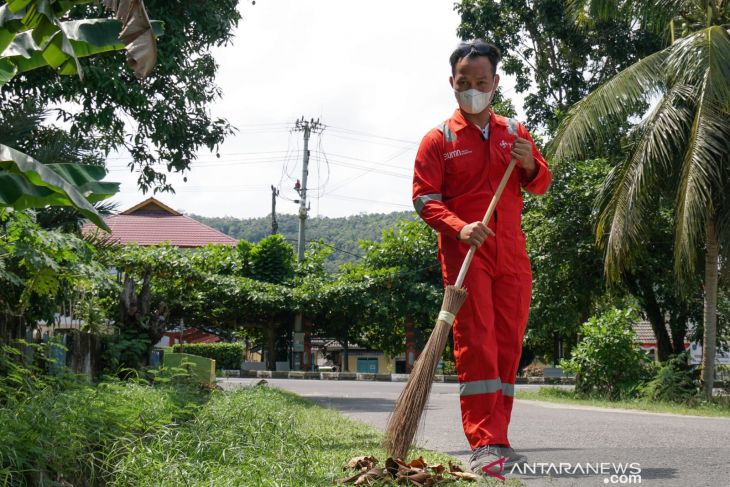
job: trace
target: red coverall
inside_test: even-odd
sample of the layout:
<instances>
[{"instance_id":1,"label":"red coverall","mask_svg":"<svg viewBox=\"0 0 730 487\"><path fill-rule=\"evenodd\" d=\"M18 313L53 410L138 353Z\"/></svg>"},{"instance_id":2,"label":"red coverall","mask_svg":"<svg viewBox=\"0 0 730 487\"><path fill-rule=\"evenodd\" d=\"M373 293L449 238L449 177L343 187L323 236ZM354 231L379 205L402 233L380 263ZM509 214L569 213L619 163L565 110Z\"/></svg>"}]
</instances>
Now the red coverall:
<instances>
[{"instance_id":1,"label":"red coverall","mask_svg":"<svg viewBox=\"0 0 730 487\"><path fill-rule=\"evenodd\" d=\"M476 253L464 283L469 296L459 313L453 326L454 350L459 383L463 428L472 449L492 443L510 446L507 435L513 401L514 387L530 305L532 281L531 269L525 246L525 236L521 229L522 188L534 194L543 194L550 184L551 174L545 161L533 143L533 154L538 171L529 182L518 164L509 179L488 226L495 232L496 237L488 237ZM491 114L487 140L478 127L464 118L458 108L452 117L423 138L416 156L413 187L413 202L417 212L424 221L439 232L439 254L444 284L454 284L469 246L457 239L458 232L468 223L482 220L494 193L511 159L511 149L515 136L508 133L508 126L512 124L521 138L532 140L527 130L514 120Z\"/></svg>"}]
</instances>

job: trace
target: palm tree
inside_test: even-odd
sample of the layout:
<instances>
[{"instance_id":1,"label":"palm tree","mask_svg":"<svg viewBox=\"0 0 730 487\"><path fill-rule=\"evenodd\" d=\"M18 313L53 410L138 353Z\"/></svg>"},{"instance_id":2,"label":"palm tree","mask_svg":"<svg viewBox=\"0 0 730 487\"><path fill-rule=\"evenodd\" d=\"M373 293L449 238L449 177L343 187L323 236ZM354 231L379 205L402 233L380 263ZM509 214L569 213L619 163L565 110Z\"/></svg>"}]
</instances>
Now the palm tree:
<instances>
[{"instance_id":1,"label":"palm tree","mask_svg":"<svg viewBox=\"0 0 730 487\"><path fill-rule=\"evenodd\" d=\"M615 167L605 182L597 201L600 215L597 231L598 242L605 247L605 271L609 280L616 280L631 264L646 235L647 217L655 206L660 193L670 191L675 195L674 267L680 285L689 282L704 251L704 321L703 390L708 399L712 395L716 341L718 274L721 251L727 251L730 237L730 109L730 3L726 0L651 0L617 3L610 0L596 0L592 3L574 5L582 18L593 13L630 12L635 19L646 19L666 29L669 45L620 72L572 107L551 144L551 151L557 160L580 157L609 137L611 128L622 122L631 121L637 107L643 103L651 108L629 133L629 156ZM618 8L606 8L610 2Z\"/></svg>"}]
</instances>

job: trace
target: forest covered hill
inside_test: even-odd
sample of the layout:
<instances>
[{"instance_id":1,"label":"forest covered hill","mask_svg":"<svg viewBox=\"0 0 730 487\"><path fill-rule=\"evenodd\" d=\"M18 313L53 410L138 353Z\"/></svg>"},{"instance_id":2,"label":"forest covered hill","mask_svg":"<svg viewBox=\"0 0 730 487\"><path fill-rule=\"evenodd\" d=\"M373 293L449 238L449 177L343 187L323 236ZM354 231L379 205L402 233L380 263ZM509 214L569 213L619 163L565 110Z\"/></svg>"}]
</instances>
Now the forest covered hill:
<instances>
[{"instance_id":1,"label":"forest covered hill","mask_svg":"<svg viewBox=\"0 0 730 487\"><path fill-rule=\"evenodd\" d=\"M324 217L308 218L306 226L306 241L316 241L321 239L335 250L330 256L327 263L328 270L335 271L342 263L355 261L364 254L358 242L362 240L380 241L383 230L393 226L398 220L413 220L417 218L413 210L383 214L366 214L335 218ZM191 214L190 217L237 239L241 239L256 243L271 233L271 216L243 219L231 217L207 217ZM299 219L297 215L287 214L277 215L278 231L296 247L297 243Z\"/></svg>"}]
</instances>

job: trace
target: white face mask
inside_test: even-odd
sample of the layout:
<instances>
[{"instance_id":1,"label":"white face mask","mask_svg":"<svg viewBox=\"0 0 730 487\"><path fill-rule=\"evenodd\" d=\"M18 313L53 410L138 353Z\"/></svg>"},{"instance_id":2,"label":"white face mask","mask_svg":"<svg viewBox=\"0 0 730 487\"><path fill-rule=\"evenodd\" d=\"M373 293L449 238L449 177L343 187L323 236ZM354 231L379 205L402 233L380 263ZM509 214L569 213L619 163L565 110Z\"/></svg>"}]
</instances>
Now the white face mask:
<instances>
[{"instance_id":1,"label":"white face mask","mask_svg":"<svg viewBox=\"0 0 730 487\"><path fill-rule=\"evenodd\" d=\"M485 110L490 104L494 90L483 92L476 89L471 89L463 91L455 91L455 95L460 108L465 112L469 114L478 114Z\"/></svg>"}]
</instances>

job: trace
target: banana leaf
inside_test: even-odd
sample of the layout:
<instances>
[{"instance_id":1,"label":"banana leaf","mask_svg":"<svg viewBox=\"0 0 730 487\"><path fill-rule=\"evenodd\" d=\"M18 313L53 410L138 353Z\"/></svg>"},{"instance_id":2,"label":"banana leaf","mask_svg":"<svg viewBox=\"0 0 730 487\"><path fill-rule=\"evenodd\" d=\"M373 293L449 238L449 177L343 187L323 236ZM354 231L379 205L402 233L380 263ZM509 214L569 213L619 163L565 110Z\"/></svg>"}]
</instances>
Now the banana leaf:
<instances>
[{"instance_id":1,"label":"banana leaf","mask_svg":"<svg viewBox=\"0 0 730 487\"><path fill-rule=\"evenodd\" d=\"M65 165L45 165L23 153L4 145L0 144L0 205L21 209L44 207L49 205L60 206L72 206L96 225L108 231L108 227L84 195L84 191L94 194L95 188L103 193L111 191L113 183L102 183L98 181L101 172L97 169L90 169L86 166L80 166L72 170ZM65 175L73 180L83 182L80 189L60 174Z\"/></svg>"}]
</instances>

